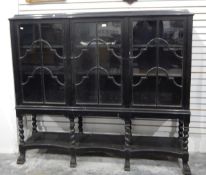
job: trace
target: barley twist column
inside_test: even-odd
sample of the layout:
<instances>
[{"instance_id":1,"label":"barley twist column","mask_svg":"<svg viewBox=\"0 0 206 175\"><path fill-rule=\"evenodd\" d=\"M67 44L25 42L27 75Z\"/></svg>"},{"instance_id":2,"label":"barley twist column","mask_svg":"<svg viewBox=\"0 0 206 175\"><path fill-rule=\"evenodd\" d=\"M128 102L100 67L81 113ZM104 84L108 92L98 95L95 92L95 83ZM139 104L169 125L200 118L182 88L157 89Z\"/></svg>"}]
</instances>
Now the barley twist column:
<instances>
[{"instance_id":1,"label":"barley twist column","mask_svg":"<svg viewBox=\"0 0 206 175\"><path fill-rule=\"evenodd\" d=\"M179 138L183 138L183 120L181 119L179 119L179 131L178 132Z\"/></svg>"},{"instance_id":2,"label":"barley twist column","mask_svg":"<svg viewBox=\"0 0 206 175\"><path fill-rule=\"evenodd\" d=\"M184 125L183 129L184 127L183 136L183 174L186 175L191 175L191 171L189 166L188 163L189 159L188 146L189 130L190 117L188 116L189 117L185 117L184 120L184 124L182 125Z\"/></svg>"},{"instance_id":3,"label":"barley twist column","mask_svg":"<svg viewBox=\"0 0 206 175\"><path fill-rule=\"evenodd\" d=\"M32 133L36 133L37 131L37 124L36 115L32 115Z\"/></svg>"},{"instance_id":4,"label":"barley twist column","mask_svg":"<svg viewBox=\"0 0 206 175\"><path fill-rule=\"evenodd\" d=\"M125 118L125 165L124 167L125 171L130 171L130 151L129 149L131 141L131 119Z\"/></svg>"},{"instance_id":5,"label":"barley twist column","mask_svg":"<svg viewBox=\"0 0 206 175\"><path fill-rule=\"evenodd\" d=\"M78 119L78 129L80 134L83 134L83 120L81 116L79 116Z\"/></svg>"},{"instance_id":6,"label":"barley twist column","mask_svg":"<svg viewBox=\"0 0 206 175\"><path fill-rule=\"evenodd\" d=\"M71 147L71 156L70 167L72 168L76 167L76 152L75 148L76 144L75 135L75 125L74 118L72 115L70 118L70 133Z\"/></svg>"},{"instance_id":7,"label":"barley twist column","mask_svg":"<svg viewBox=\"0 0 206 175\"><path fill-rule=\"evenodd\" d=\"M18 121L19 137L19 155L17 159L17 164L24 164L25 160L25 152L24 143L25 145L24 138L24 132L23 119L23 115L19 114L18 113L17 119L18 117Z\"/></svg>"}]
</instances>

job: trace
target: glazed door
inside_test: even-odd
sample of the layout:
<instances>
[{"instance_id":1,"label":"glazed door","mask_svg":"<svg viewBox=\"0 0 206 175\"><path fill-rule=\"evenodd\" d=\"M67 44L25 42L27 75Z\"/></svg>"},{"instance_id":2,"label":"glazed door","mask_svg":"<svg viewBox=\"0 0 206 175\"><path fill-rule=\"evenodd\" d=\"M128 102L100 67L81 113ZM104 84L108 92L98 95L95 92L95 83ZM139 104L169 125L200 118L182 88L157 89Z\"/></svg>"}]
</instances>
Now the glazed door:
<instances>
[{"instance_id":1,"label":"glazed door","mask_svg":"<svg viewBox=\"0 0 206 175\"><path fill-rule=\"evenodd\" d=\"M49 22L29 23L21 23L17 25L17 33L19 45L19 61L20 73L22 96L22 103L59 104L65 104L65 89L64 70L65 56L64 52L65 48L64 43L64 34L65 30L64 23L60 22L55 23L48 21Z\"/></svg>"},{"instance_id":2,"label":"glazed door","mask_svg":"<svg viewBox=\"0 0 206 175\"><path fill-rule=\"evenodd\" d=\"M79 105L83 104L98 105L122 105L122 22L119 20L105 20L89 21L83 20L85 21L73 21L72 26L72 46L71 44L72 52L72 56L71 56L73 71L73 81L75 92L75 104Z\"/></svg>"},{"instance_id":3,"label":"glazed door","mask_svg":"<svg viewBox=\"0 0 206 175\"><path fill-rule=\"evenodd\" d=\"M130 58L128 59L132 60L132 75L133 73L132 88L133 96L132 103L136 105L144 105L155 106L156 104L156 88L157 66L157 61L156 57L157 51L156 47L154 47L154 43L152 43L157 34L157 21L153 20L135 20L135 19L130 22L131 26L132 25L129 32L130 34Z\"/></svg>"},{"instance_id":4,"label":"glazed door","mask_svg":"<svg viewBox=\"0 0 206 175\"><path fill-rule=\"evenodd\" d=\"M185 30L185 20L181 19L167 19L159 21L159 38L158 61L158 82L157 91L158 91L157 98L157 106L182 106L183 82L183 73L184 49L184 45L186 31Z\"/></svg>"},{"instance_id":5,"label":"glazed door","mask_svg":"<svg viewBox=\"0 0 206 175\"><path fill-rule=\"evenodd\" d=\"M171 19L169 17L165 19L158 19L154 18L148 19L140 18L142 19L131 19L129 23L130 23L129 31L130 35L130 59L132 63L131 66L133 75L132 86L132 105L139 106L151 106L155 107L174 106L182 106L183 73L184 47L184 37L185 32L184 19Z\"/></svg>"}]
</instances>

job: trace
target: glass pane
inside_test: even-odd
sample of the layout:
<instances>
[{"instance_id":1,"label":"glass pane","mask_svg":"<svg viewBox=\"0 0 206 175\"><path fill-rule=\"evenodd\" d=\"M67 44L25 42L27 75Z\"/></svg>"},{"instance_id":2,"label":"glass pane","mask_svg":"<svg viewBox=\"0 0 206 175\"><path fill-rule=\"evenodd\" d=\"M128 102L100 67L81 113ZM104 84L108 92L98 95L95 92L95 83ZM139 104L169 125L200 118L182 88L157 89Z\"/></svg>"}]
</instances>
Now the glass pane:
<instances>
[{"instance_id":1,"label":"glass pane","mask_svg":"<svg viewBox=\"0 0 206 175\"><path fill-rule=\"evenodd\" d=\"M42 91L41 70L41 50L39 44L37 44L33 45L34 48L20 60L20 67L22 83L23 93L23 97L24 101L30 101L39 102L43 100L43 97L41 93Z\"/></svg>"},{"instance_id":2,"label":"glass pane","mask_svg":"<svg viewBox=\"0 0 206 175\"><path fill-rule=\"evenodd\" d=\"M160 21L160 37L164 39L168 43L174 45L181 45L183 44L184 32L184 21L182 20L166 20L164 21ZM162 43L165 44L165 42Z\"/></svg>"},{"instance_id":3,"label":"glass pane","mask_svg":"<svg viewBox=\"0 0 206 175\"><path fill-rule=\"evenodd\" d=\"M23 50L23 48L27 49L30 48L33 42L39 39L39 35L38 24L23 24L19 25L19 38L20 46ZM20 52L23 53L20 55L24 55L24 52Z\"/></svg>"},{"instance_id":4,"label":"glass pane","mask_svg":"<svg viewBox=\"0 0 206 175\"><path fill-rule=\"evenodd\" d=\"M64 59L60 57L55 52L51 51L47 44L43 44L43 67L44 71L45 97L45 101L48 102L64 102L65 93L64 74Z\"/></svg>"},{"instance_id":5,"label":"glass pane","mask_svg":"<svg viewBox=\"0 0 206 175\"><path fill-rule=\"evenodd\" d=\"M42 62L41 51L40 44L38 43L34 43L36 44L33 44L31 49L27 50L24 55L25 56L23 56L19 58L20 60L21 65L22 69L31 73L35 67L41 66Z\"/></svg>"},{"instance_id":6,"label":"glass pane","mask_svg":"<svg viewBox=\"0 0 206 175\"><path fill-rule=\"evenodd\" d=\"M158 92L157 105L181 105L182 95L182 68L183 58L184 52L183 54L184 30L184 21L182 20L167 20L163 21L160 21L160 37L163 39L159 41L161 46L159 49L159 59L158 82Z\"/></svg>"},{"instance_id":7,"label":"glass pane","mask_svg":"<svg viewBox=\"0 0 206 175\"><path fill-rule=\"evenodd\" d=\"M135 58L133 60L133 76L138 75L138 76L142 75L143 76L147 75L148 71L151 69L156 67L156 48L148 48L145 52L144 50L141 54L141 49L143 48L138 48L133 51L133 55Z\"/></svg>"},{"instance_id":8,"label":"glass pane","mask_svg":"<svg viewBox=\"0 0 206 175\"><path fill-rule=\"evenodd\" d=\"M131 24L133 24L133 45L139 45L146 44L150 41L156 37L156 21L144 20L146 21L135 21Z\"/></svg>"},{"instance_id":9,"label":"glass pane","mask_svg":"<svg viewBox=\"0 0 206 175\"><path fill-rule=\"evenodd\" d=\"M98 34L98 38L106 42L104 43L107 44L107 45L116 47L120 45L121 43L121 23L119 22L101 22L103 23L98 23L97 26Z\"/></svg>"},{"instance_id":10,"label":"glass pane","mask_svg":"<svg viewBox=\"0 0 206 175\"><path fill-rule=\"evenodd\" d=\"M40 45L39 38L38 25L36 24L22 24L20 25L19 26L19 34L20 52L20 59L22 64L33 66L39 65L41 64Z\"/></svg>"},{"instance_id":11,"label":"glass pane","mask_svg":"<svg viewBox=\"0 0 206 175\"><path fill-rule=\"evenodd\" d=\"M97 56L96 49L97 41L95 40L96 36L96 24L94 23L76 23L74 26L73 30L73 34L74 38L72 46L72 55L73 59L72 60L74 73L76 99L76 103L98 103L98 94L97 73L98 69L97 68Z\"/></svg>"},{"instance_id":12,"label":"glass pane","mask_svg":"<svg viewBox=\"0 0 206 175\"><path fill-rule=\"evenodd\" d=\"M39 40L38 24L22 24L20 25L19 26L19 32L20 52L20 56L19 58L20 62L21 80L22 87L23 99L25 102L43 102L42 89L42 83L41 78L42 74L41 69L42 60L41 53L41 44Z\"/></svg>"},{"instance_id":13,"label":"glass pane","mask_svg":"<svg viewBox=\"0 0 206 175\"><path fill-rule=\"evenodd\" d=\"M42 39L48 42L52 47L56 49L57 48L63 48L64 39L63 35L64 36L63 24L54 23L50 24L49 23L47 24L43 24L41 25Z\"/></svg>"},{"instance_id":14,"label":"glass pane","mask_svg":"<svg viewBox=\"0 0 206 175\"><path fill-rule=\"evenodd\" d=\"M95 46L96 48L96 42L94 41L96 38L96 23L76 23L72 26L74 26L72 35L73 39L73 47L74 45L73 50L74 51L78 50L77 51L77 52L81 50L81 48L84 48L88 46L88 44L91 48L91 46Z\"/></svg>"},{"instance_id":15,"label":"glass pane","mask_svg":"<svg viewBox=\"0 0 206 175\"><path fill-rule=\"evenodd\" d=\"M99 70L99 103L110 103L114 104L121 103L121 66L122 62L121 53L121 23L119 22L105 22L97 24L98 34L98 42Z\"/></svg>"},{"instance_id":16,"label":"glass pane","mask_svg":"<svg viewBox=\"0 0 206 175\"><path fill-rule=\"evenodd\" d=\"M64 35L63 24L42 24L41 27L43 43L43 51L44 55L43 60L43 64L45 67L45 65L58 67L59 66L63 66L64 54Z\"/></svg>"},{"instance_id":17,"label":"glass pane","mask_svg":"<svg viewBox=\"0 0 206 175\"><path fill-rule=\"evenodd\" d=\"M133 103L139 105L155 105L156 101L155 100L156 96L155 91L156 87L156 77L154 76L149 76L145 78L137 76L135 77L133 77ZM156 70L152 73L155 74L156 74Z\"/></svg>"},{"instance_id":18,"label":"glass pane","mask_svg":"<svg viewBox=\"0 0 206 175\"><path fill-rule=\"evenodd\" d=\"M158 99L157 104L162 105L179 105L181 104L182 94L181 95L182 89L182 61L184 60L175 54L182 55L180 50L178 50L174 53L173 51L169 50L166 48L160 48L159 56L159 62L158 81Z\"/></svg>"},{"instance_id":19,"label":"glass pane","mask_svg":"<svg viewBox=\"0 0 206 175\"><path fill-rule=\"evenodd\" d=\"M136 104L141 105L145 104L150 105L155 105L156 101L156 78L157 74L156 55L156 47L154 47L155 43L156 33L156 21L148 20L144 20L146 21L134 21L133 23L132 34L133 32L132 48L130 48L130 60L132 57L133 61L133 103Z\"/></svg>"},{"instance_id":20,"label":"glass pane","mask_svg":"<svg viewBox=\"0 0 206 175\"><path fill-rule=\"evenodd\" d=\"M157 70L156 63L156 48L148 48L148 50L144 52L138 57L134 59L133 60L133 103L136 104L155 104L156 81ZM140 52L135 50L132 54L136 55Z\"/></svg>"},{"instance_id":21,"label":"glass pane","mask_svg":"<svg viewBox=\"0 0 206 175\"><path fill-rule=\"evenodd\" d=\"M32 77L30 77L24 72L22 72L22 76L23 80L24 83L22 84L23 94L23 100L26 102L43 102L42 93L42 88L41 73L41 69L37 69L35 73Z\"/></svg>"},{"instance_id":22,"label":"glass pane","mask_svg":"<svg viewBox=\"0 0 206 175\"><path fill-rule=\"evenodd\" d=\"M166 76L159 76L158 79L158 89L159 89L157 105L179 105L181 104L182 94L182 90L181 86L182 82L181 83L182 79L180 77L176 77L171 79L170 77L170 79ZM161 73L162 75L164 74L162 73Z\"/></svg>"},{"instance_id":23,"label":"glass pane","mask_svg":"<svg viewBox=\"0 0 206 175\"><path fill-rule=\"evenodd\" d=\"M45 102L63 103L65 100L65 94L64 73L64 63L65 59L64 54L64 35L63 24L53 23L51 24L42 24L41 27L43 41L42 46L43 44L43 65L44 70L45 98Z\"/></svg>"},{"instance_id":24,"label":"glass pane","mask_svg":"<svg viewBox=\"0 0 206 175\"><path fill-rule=\"evenodd\" d=\"M89 74L88 78L84 79L81 78L81 79L83 81L80 81L75 84L76 90L76 102L80 104L81 103L98 103L98 95L96 81L97 83L97 71L92 71L94 72ZM77 78L78 81L80 78L78 77Z\"/></svg>"},{"instance_id":25,"label":"glass pane","mask_svg":"<svg viewBox=\"0 0 206 175\"><path fill-rule=\"evenodd\" d=\"M183 56L182 51L178 49L170 50L167 48L159 48L159 67L163 68L169 75L169 76L176 77L181 77L182 75L182 68Z\"/></svg>"},{"instance_id":26,"label":"glass pane","mask_svg":"<svg viewBox=\"0 0 206 175\"><path fill-rule=\"evenodd\" d=\"M50 71L44 70L44 75L45 93L45 100L46 102L50 102L63 103L65 101L64 84L64 75L63 71L59 71L57 75L57 73L51 73Z\"/></svg>"}]
</instances>

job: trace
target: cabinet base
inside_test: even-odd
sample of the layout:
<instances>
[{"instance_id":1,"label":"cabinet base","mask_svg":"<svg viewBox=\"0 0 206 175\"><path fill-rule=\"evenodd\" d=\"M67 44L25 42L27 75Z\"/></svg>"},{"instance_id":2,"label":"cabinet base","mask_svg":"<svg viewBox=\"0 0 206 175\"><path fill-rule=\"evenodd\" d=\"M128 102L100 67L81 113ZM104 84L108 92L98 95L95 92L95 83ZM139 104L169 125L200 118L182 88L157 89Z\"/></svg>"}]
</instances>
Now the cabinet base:
<instances>
[{"instance_id":1,"label":"cabinet base","mask_svg":"<svg viewBox=\"0 0 206 175\"><path fill-rule=\"evenodd\" d=\"M74 169L77 165L76 156L81 155L108 155L114 157L121 157L125 159L124 170L126 171L130 171L130 158L139 158L160 159L168 157L182 158L184 153L181 147L182 139L178 138L157 137L139 136L133 136L132 143L129 147L128 152L125 152L124 139L124 135L114 135L92 134L75 134L76 141L75 147L71 144L70 140L70 134L66 133L42 132L38 132L33 134L30 138L28 138L23 146L21 146L21 151L19 156L17 160L17 164L24 164L25 160L25 151L28 149L48 149L57 152L59 151L65 153L63 152L71 154L70 167ZM184 175L192 175L188 164L183 162L183 171L182 169Z\"/></svg>"}]
</instances>

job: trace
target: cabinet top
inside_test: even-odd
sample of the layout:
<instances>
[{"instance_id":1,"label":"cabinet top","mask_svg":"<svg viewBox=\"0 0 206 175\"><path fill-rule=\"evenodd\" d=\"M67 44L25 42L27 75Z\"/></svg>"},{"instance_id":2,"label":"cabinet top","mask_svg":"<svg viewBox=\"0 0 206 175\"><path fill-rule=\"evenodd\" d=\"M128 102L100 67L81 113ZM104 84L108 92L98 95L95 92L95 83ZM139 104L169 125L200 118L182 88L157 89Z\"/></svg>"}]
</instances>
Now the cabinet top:
<instances>
[{"instance_id":1,"label":"cabinet top","mask_svg":"<svg viewBox=\"0 0 206 175\"><path fill-rule=\"evenodd\" d=\"M70 18L88 18L93 17L91 18L100 17L120 17L139 16L170 16L189 15L193 15L193 13L192 13L187 10L157 10L153 11L129 11L109 12L87 13L65 14L67 13L51 14L34 14L20 15L16 15L12 18L10 18L10 20L23 19L47 19Z\"/></svg>"}]
</instances>

